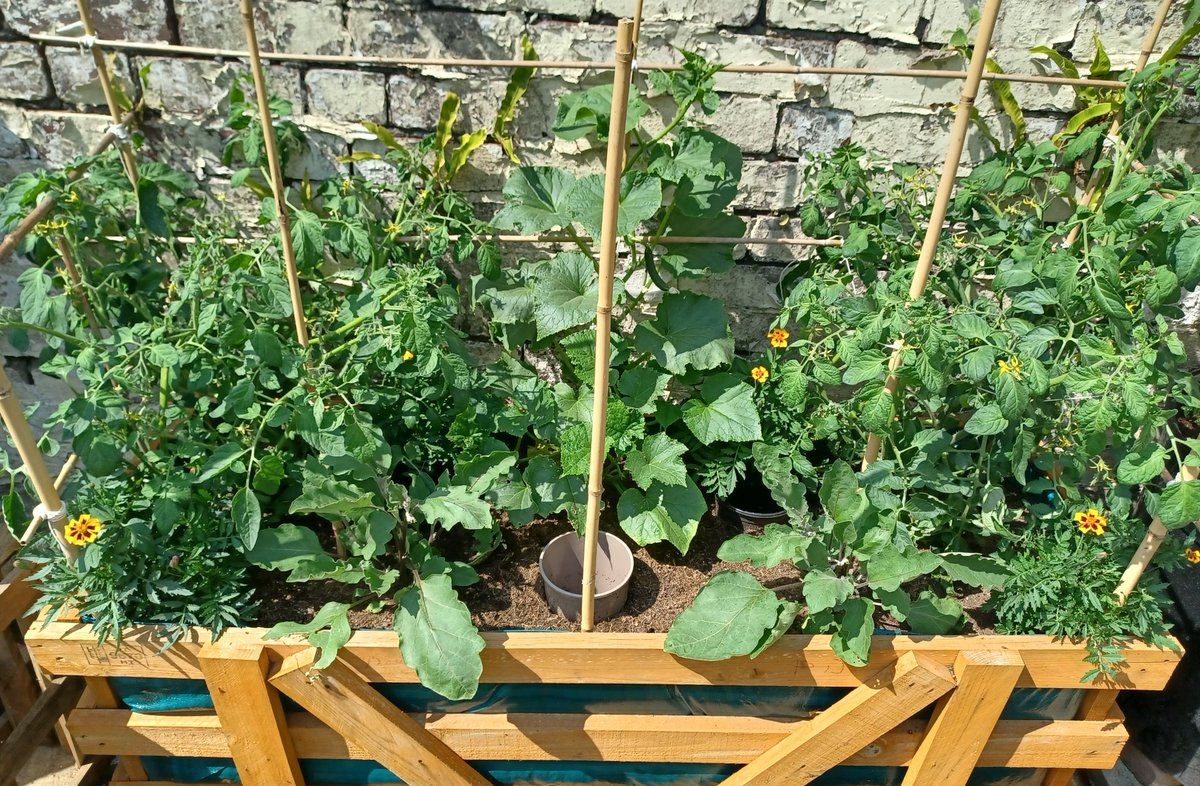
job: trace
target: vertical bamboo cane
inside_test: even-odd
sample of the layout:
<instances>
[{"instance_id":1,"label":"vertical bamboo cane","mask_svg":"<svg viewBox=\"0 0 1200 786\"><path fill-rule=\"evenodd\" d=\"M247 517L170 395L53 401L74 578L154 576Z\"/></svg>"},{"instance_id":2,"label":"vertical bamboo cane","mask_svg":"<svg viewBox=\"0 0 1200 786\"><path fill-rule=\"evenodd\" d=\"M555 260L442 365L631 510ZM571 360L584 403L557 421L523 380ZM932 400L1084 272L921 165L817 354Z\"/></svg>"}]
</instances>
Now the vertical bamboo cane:
<instances>
[{"instance_id":1,"label":"vertical bamboo cane","mask_svg":"<svg viewBox=\"0 0 1200 786\"><path fill-rule=\"evenodd\" d=\"M282 169L269 106L266 81L260 54L253 16L253 0L241 0L241 11L260 116L263 127L263 135L280 229L281 240L298 341L304 347L308 347L309 339L305 318L290 224L290 216L285 196Z\"/></svg>"},{"instance_id":2,"label":"vertical bamboo cane","mask_svg":"<svg viewBox=\"0 0 1200 786\"><path fill-rule=\"evenodd\" d=\"M78 456L72 453L68 457L58 474L54 482L55 489L61 494L70 476L77 466ZM18 542L22 545L29 543L42 523L46 519L37 512L33 517Z\"/></svg>"},{"instance_id":3,"label":"vertical bamboo cane","mask_svg":"<svg viewBox=\"0 0 1200 786\"><path fill-rule=\"evenodd\" d=\"M910 299L919 298L925 290L955 184L967 133L970 126L974 105L985 68L993 33L1002 0L987 0L981 16L974 44L973 54L956 112L955 121L937 194L909 292ZM902 346L898 340L893 347L884 388L893 397L898 389L897 371L902 361ZM871 434L868 439L862 463L863 470L878 458L881 442L879 435Z\"/></svg>"},{"instance_id":4,"label":"vertical bamboo cane","mask_svg":"<svg viewBox=\"0 0 1200 786\"><path fill-rule=\"evenodd\" d=\"M599 517L602 498L607 406L608 402L611 322L621 175L624 163L624 135L630 86L633 39L633 22L623 19L618 23L611 118L609 130L601 233L599 243L599 290L597 307L594 379L594 393L582 591L581 630L590 632L594 626L595 577L599 529Z\"/></svg>"},{"instance_id":5,"label":"vertical bamboo cane","mask_svg":"<svg viewBox=\"0 0 1200 786\"><path fill-rule=\"evenodd\" d=\"M5 370L0 365L0 415L23 462L41 504L43 513L54 537L66 557L73 560L78 551L66 541L63 532L67 516L65 508L19 401L16 396L11 382Z\"/></svg>"},{"instance_id":6,"label":"vertical bamboo cane","mask_svg":"<svg viewBox=\"0 0 1200 786\"><path fill-rule=\"evenodd\" d=\"M121 108L117 102L110 72L103 51L94 44L89 47L93 58L101 88L114 124L121 125ZM121 141L120 152L126 173L135 191L138 185L138 171L132 148L128 141ZM92 18L89 0L77 0L79 15L85 35L95 39L96 33Z\"/></svg>"},{"instance_id":7,"label":"vertical bamboo cane","mask_svg":"<svg viewBox=\"0 0 1200 786\"><path fill-rule=\"evenodd\" d=\"M1155 19L1145 39L1134 69L1135 74L1144 70L1154 50L1171 7L1174 0L1162 0L1158 8ZM1090 205L1097 194L1103 174L1099 172L1093 172L1083 199L1083 203ZM1119 133L1123 117L1123 112L1119 109L1109 128L1108 136L1112 137ZM1081 232L1081 225L1078 224L1071 229L1064 243L1066 247L1072 246Z\"/></svg>"}]
</instances>

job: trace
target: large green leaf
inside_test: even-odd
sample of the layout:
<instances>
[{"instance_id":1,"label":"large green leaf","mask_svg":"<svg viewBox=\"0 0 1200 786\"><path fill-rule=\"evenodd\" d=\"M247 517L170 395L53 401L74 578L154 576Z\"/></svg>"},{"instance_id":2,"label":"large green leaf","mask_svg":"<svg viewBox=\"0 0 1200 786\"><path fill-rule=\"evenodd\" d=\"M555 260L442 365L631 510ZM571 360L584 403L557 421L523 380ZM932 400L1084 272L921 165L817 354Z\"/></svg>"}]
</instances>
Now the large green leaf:
<instances>
[{"instance_id":1,"label":"large green leaf","mask_svg":"<svg viewBox=\"0 0 1200 786\"><path fill-rule=\"evenodd\" d=\"M637 171L624 174L620 182L620 198L617 225L617 234L622 236L634 233L640 224L652 218L661 206L663 197L661 180ZM596 239L601 234L605 179L604 174L592 174L578 180L568 200L567 209L573 220L581 224L587 233Z\"/></svg>"},{"instance_id":2,"label":"large green leaf","mask_svg":"<svg viewBox=\"0 0 1200 786\"><path fill-rule=\"evenodd\" d=\"M918 634L941 635L956 632L963 624L964 616L961 604L953 598L941 598L928 591L923 591L917 599L912 601L906 620L911 632Z\"/></svg>"},{"instance_id":3,"label":"large green leaf","mask_svg":"<svg viewBox=\"0 0 1200 786\"><path fill-rule=\"evenodd\" d=\"M459 524L470 530L480 530L492 527L494 523L489 505L466 487L457 485L439 488L416 504L428 521L438 524L448 530Z\"/></svg>"},{"instance_id":4,"label":"large green leaf","mask_svg":"<svg viewBox=\"0 0 1200 786\"><path fill-rule=\"evenodd\" d=\"M674 201L676 209L685 215L696 217L712 217L719 213L732 202L736 195L741 176L742 164L741 152L736 145L708 130L684 127L679 133L669 155L659 154L651 161L650 170L664 179L677 184Z\"/></svg>"},{"instance_id":5,"label":"large green leaf","mask_svg":"<svg viewBox=\"0 0 1200 786\"><path fill-rule=\"evenodd\" d=\"M348 616L351 604L331 601L325 604L317 613L309 623L284 622L278 623L263 635L263 639L270 640L293 634L304 634L310 645L318 648L320 652L319 659L312 665L316 669L323 669L331 664L339 651L350 639L352 631Z\"/></svg>"},{"instance_id":6,"label":"large green leaf","mask_svg":"<svg viewBox=\"0 0 1200 786\"><path fill-rule=\"evenodd\" d=\"M804 575L803 592L809 615L814 615L837 607L849 598L853 590L853 584L848 577L838 576L826 570L812 570Z\"/></svg>"},{"instance_id":7,"label":"large green leaf","mask_svg":"<svg viewBox=\"0 0 1200 786\"><path fill-rule=\"evenodd\" d=\"M305 478L303 490L300 496L293 500L289 508L289 513L308 513L338 518L349 517L373 507L374 498L372 492L349 482L326 475L316 475L308 474Z\"/></svg>"},{"instance_id":8,"label":"large green leaf","mask_svg":"<svg viewBox=\"0 0 1200 786\"><path fill-rule=\"evenodd\" d=\"M688 292L665 294L654 319L638 324L634 334L634 344L637 351L650 353L660 365L672 373L682 374L690 367L700 370L713 369L729 363L733 358L734 343L724 305L719 300Z\"/></svg>"},{"instance_id":9,"label":"large green leaf","mask_svg":"<svg viewBox=\"0 0 1200 786\"><path fill-rule=\"evenodd\" d=\"M655 411L658 401L662 398L671 376L652 368L636 367L622 373L617 388L627 406L640 412L648 414Z\"/></svg>"},{"instance_id":10,"label":"large green leaf","mask_svg":"<svg viewBox=\"0 0 1200 786\"><path fill-rule=\"evenodd\" d=\"M244 548L248 550L253 549L257 541L262 519L262 513L260 504L254 491L246 487L242 487L235 494L231 503L231 515Z\"/></svg>"},{"instance_id":11,"label":"large green leaf","mask_svg":"<svg viewBox=\"0 0 1200 786\"><path fill-rule=\"evenodd\" d=\"M862 667L868 664L874 624L873 617L874 605L871 600L859 597L850 599L844 603L842 615L838 622L838 626L831 639L831 647L836 655L851 666Z\"/></svg>"},{"instance_id":12,"label":"large green leaf","mask_svg":"<svg viewBox=\"0 0 1200 786\"><path fill-rule=\"evenodd\" d=\"M891 591L898 589L901 584L932 572L942 565L942 560L938 555L927 551L912 551L902 552L889 543L874 554L867 563L867 575L871 587Z\"/></svg>"},{"instance_id":13,"label":"large green leaf","mask_svg":"<svg viewBox=\"0 0 1200 786\"><path fill-rule=\"evenodd\" d=\"M855 520L867 504L865 496L861 490L854 470L844 461L839 461L833 463L823 476L819 492L819 497L828 515L836 521L844 523Z\"/></svg>"},{"instance_id":14,"label":"large green leaf","mask_svg":"<svg viewBox=\"0 0 1200 786\"><path fill-rule=\"evenodd\" d=\"M589 322L595 318L599 290L598 278L592 260L580 252L564 252L538 268L532 292L538 335L540 339Z\"/></svg>"},{"instance_id":15,"label":"large green leaf","mask_svg":"<svg viewBox=\"0 0 1200 786\"><path fill-rule=\"evenodd\" d=\"M582 91L568 94L560 98L552 130L555 135L565 140L577 140L593 133L602 141L607 139L612 115L613 85L605 84ZM625 132L632 131L650 107L632 90L628 100Z\"/></svg>"},{"instance_id":16,"label":"large green leaf","mask_svg":"<svg viewBox=\"0 0 1200 786\"><path fill-rule=\"evenodd\" d=\"M667 540L682 553L686 553L698 528L699 522L708 509L703 495L692 480L687 477L685 485L666 485L656 480L645 494L635 488L628 489L619 497L617 509L620 526L636 542L642 546Z\"/></svg>"},{"instance_id":17,"label":"large green leaf","mask_svg":"<svg viewBox=\"0 0 1200 786\"><path fill-rule=\"evenodd\" d=\"M652 435L645 440L640 448L631 450L626 457L626 468L640 488L647 490L656 481L669 485L685 485L687 481L687 473L682 457L687 451L686 446L665 434L660 433Z\"/></svg>"},{"instance_id":18,"label":"large green leaf","mask_svg":"<svg viewBox=\"0 0 1200 786\"><path fill-rule=\"evenodd\" d=\"M810 535L806 535L790 526L781 524L768 524L761 535L740 534L725 542L718 550L718 559L732 563L749 561L753 566L770 568L786 561L793 561L801 558L815 539Z\"/></svg>"},{"instance_id":19,"label":"large green leaf","mask_svg":"<svg viewBox=\"0 0 1200 786\"><path fill-rule=\"evenodd\" d=\"M701 387L700 398L690 400L684 405L682 413L684 422L701 443L708 445L718 442L751 442L762 438L761 424L754 398L752 387L732 374L720 374L706 380Z\"/></svg>"},{"instance_id":20,"label":"large green leaf","mask_svg":"<svg viewBox=\"0 0 1200 786\"><path fill-rule=\"evenodd\" d=\"M677 278L701 278L714 273L730 271L735 266L734 253L736 240L745 236L746 224L742 219L733 215L723 214L711 217L697 218L674 212L669 218L663 237L728 237L732 240L726 245L712 243L698 244L670 242L663 244L664 250L660 258L662 266Z\"/></svg>"},{"instance_id":21,"label":"large green leaf","mask_svg":"<svg viewBox=\"0 0 1200 786\"><path fill-rule=\"evenodd\" d=\"M1175 272L1182 287L1190 289L1200 283L1200 226L1189 226L1179 237L1173 246L1172 253Z\"/></svg>"},{"instance_id":22,"label":"large green leaf","mask_svg":"<svg viewBox=\"0 0 1200 786\"><path fill-rule=\"evenodd\" d=\"M1200 480L1188 480L1169 485L1162 493L1158 501L1157 513L1163 525L1170 529L1177 529L1189 526L1200 519Z\"/></svg>"},{"instance_id":23,"label":"large green leaf","mask_svg":"<svg viewBox=\"0 0 1200 786\"><path fill-rule=\"evenodd\" d=\"M574 175L557 168L542 166L517 168L509 176L502 193L506 205L495 216L493 223L500 229L515 229L528 233L538 233L570 225L571 221L567 207L568 200L575 185Z\"/></svg>"},{"instance_id":24,"label":"large green leaf","mask_svg":"<svg viewBox=\"0 0 1200 786\"><path fill-rule=\"evenodd\" d=\"M400 639L400 649L406 665L415 670L422 685L452 700L468 700L476 695L482 670L481 652L485 644L472 622L470 612L454 590L450 576L442 574L427 577L417 586L405 587L396 597L397 604L394 627Z\"/></svg>"},{"instance_id":25,"label":"large green leaf","mask_svg":"<svg viewBox=\"0 0 1200 786\"><path fill-rule=\"evenodd\" d=\"M195 480L197 484L205 482L234 466L249 450L236 443L227 443L216 449L202 468Z\"/></svg>"},{"instance_id":26,"label":"large green leaf","mask_svg":"<svg viewBox=\"0 0 1200 786\"><path fill-rule=\"evenodd\" d=\"M1153 444L1144 444L1127 453L1117 467L1117 479L1122 483L1132 485L1145 484L1158 477L1163 471L1165 467L1166 451L1161 445Z\"/></svg>"},{"instance_id":27,"label":"large green leaf","mask_svg":"<svg viewBox=\"0 0 1200 786\"><path fill-rule=\"evenodd\" d=\"M966 423L964 427L968 433L981 436L998 434L1004 431L1008 425L1008 421L998 405L989 403L979 408Z\"/></svg>"},{"instance_id":28,"label":"large green leaf","mask_svg":"<svg viewBox=\"0 0 1200 786\"><path fill-rule=\"evenodd\" d=\"M942 553L943 569L956 581L975 587L1002 590L1010 574L1006 565L996 557L991 557L980 554L964 553Z\"/></svg>"},{"instance_id":29,"label":"large green leaf","mask_svg":"<svg viewBox=\"0 0 1200 786\"><path fill-rule=\"evenodd\" d=\"M762 640L773 632L781 614L786 608L772 591L762 586L757 580L745 573L723 570L714 576L700 591L695 600L674 622L668 632L664 649L669 653L691 659L712 661L754 653Z\"/></svg>"},{"instance_id":30,"label":"large green leaf","mask_svg":"<svg viewBox=\"0 0 1200 786\"><path fill-rule=\"evenodd\" d=\"M267 569L289 571L306 561L329 562L332 566L332 560L324 551L316 534L313 530L291 524L285 524L259 532L255 546L246 553L247 560L254 564Z\"/></svg>"}]
</instances>

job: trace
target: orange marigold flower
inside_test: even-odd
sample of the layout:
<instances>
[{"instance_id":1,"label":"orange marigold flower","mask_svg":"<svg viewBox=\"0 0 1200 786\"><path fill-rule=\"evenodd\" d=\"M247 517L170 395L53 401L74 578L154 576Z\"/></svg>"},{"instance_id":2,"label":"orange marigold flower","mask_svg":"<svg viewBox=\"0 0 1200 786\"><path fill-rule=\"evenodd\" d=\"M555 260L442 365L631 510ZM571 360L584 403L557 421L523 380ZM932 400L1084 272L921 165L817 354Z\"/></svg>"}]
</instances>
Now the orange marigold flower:
<instances>
[{"instance_id":1,"label":"orange marigold flower","mask_svg":"<svg viewBox=\"0 0 1200 786\"><path fill-rule=\"evenodd\" d=\"M770 375L768 370L763 366L756 366L751 370L750 375L756 383L764 383Z\"/></svg>"},{"instance_id":2,"label":"orange marigold flower","mask_svg":"<svg viewBox=\"0 0 1200 786\"><path fill-rule=\"evenodd\" d=\"M104 524L96 517L85 513L78 517L70 520L64 530L64 536L68 543L78 546L86 545L96 540Z\"/></svg>"},{"instance_id":3,"label":"orange marigold flower","mask_svg":"<svg viewBox=\"0 0 1200 786\"><path fill-rule=\"evenodd\" d=\"M1077 522L1080 532L1099 536L1104 534L1107 528L1107 518L1094 508L1090 508L1086 511L1079 511L1074 514L1074 520Z\"/></svg>"},{"instance_id":4,"label":"orange marigold flower","mask_svg":"<svg viewBox=\"0 0 1200 786\"><path fill-rule=\"evenodd\" d=\"M1185 551L1185 556L1188 561L1195 564L1200 564L1200 548L1188 547Z\"/></svg>"},{"instance_id":5,"label":"orange marigold flower","mask_svg":"<svg viewBox=\"0 0 1200 786\"><path fill-rule=\"evenodd\" d=\"M767 336L770 341L771 346L775 348L786 348L788 345L788 340L791 334L786 329L780 328L775 328L768 332Z\"/></svg>"}]
</instances>

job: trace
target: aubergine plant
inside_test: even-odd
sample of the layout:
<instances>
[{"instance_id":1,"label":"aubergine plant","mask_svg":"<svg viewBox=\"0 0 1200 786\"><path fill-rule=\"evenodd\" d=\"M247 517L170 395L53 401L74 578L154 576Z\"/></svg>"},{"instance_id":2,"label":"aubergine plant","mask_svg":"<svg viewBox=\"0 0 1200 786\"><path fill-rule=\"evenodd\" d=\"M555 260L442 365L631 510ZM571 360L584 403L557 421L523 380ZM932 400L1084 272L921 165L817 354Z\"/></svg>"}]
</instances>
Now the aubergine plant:
<instances>
[{"instance_id":1,"label":"aubergine plant","mask_svg":"<svg viewBox=\"0 0 1200 786\"><path fill-rule=\"evenodd\" d=\"M693 290L695 281L733 268L733 241L744 233L744 222L730 211L742 174L739 148L700 124L718 108L713 76L721 69L688 52L680 72L650 74L648 95L635 90L629 100L625 131L632 147L622 174L618 232L627 251L615 286L612 358L606 437L608 452L621 460L609 463L605 484L619 492L615 513L622 529L641 546L664 541L686 552L708 507L698 480L704 457L732 445L748 444L762 435L749 379L734 372L734 343L724 302ZM547 441L564 478L580 485L588 467L598 276L591 238L599 236L604 176L601 172L579 176L553 166L524 166L514 170L504 188L505 205L493 221L498 228L530 233L561 232L568 248L549 258L523 260L521 264L483 272L475 284L475 296L489 308L493 333L507 348L548 355L562 372L558 384L533 382L552 420L541 427L538 436ZM561 139L607 142L613 89L607 85L568 94L560 100L551 131ZM675 244L668 239L698 235L730 237L730 245ZM667 108L656 133L646 129L661 119L653 107Z\"/></svg>"}]
</instances>

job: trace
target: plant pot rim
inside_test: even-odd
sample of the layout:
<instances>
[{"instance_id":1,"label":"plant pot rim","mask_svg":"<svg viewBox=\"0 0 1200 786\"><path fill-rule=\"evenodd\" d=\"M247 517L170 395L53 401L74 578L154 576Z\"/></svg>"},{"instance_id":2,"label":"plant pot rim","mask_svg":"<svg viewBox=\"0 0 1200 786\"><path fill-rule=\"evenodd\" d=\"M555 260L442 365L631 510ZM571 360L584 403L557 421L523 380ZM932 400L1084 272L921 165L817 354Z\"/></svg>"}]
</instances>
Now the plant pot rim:
<instances>
[{"instance_id":1,"label":"plant pot rim","mask_svg":"<svg viewBox=\"0 0 1200 786\"><path fill-rule=\"evenodd\" d=\"M568 597L582 599L582 593L577 593L563 588L548 578L544 568L544 558L551 545L562 539L570 537L583 539L576 533L572 531L558 535L546 543L539 555L538 564L540 576L545 584ZM609 533L601 532L600 536L617 545L630 555L630 567L627 574L612 588L604 592L595 593L595 598L606 598L626 589L632 577L634 562L631 549L619 538Z\"/></svg>"}]
</instances>

